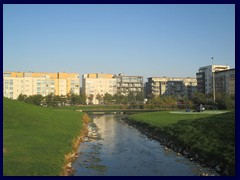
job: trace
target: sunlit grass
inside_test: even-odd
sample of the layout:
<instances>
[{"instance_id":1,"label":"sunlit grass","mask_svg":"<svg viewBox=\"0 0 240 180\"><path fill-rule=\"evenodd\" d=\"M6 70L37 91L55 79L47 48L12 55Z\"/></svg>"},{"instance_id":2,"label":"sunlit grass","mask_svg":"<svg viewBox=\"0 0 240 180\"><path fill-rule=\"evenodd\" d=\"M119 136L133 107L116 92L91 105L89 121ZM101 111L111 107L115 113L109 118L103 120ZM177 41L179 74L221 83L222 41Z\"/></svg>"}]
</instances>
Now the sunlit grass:
<instances>
[{"instance_id":1,"label":"sunlit grass","mask_svg":"<svg viewBox=\"0 0 240 180\"><path fill-rule=\"evenodd\" d=\"M220 166L225 167L230 175L235 175L235 112L234 111L230 112L218 114L204 113L181 113L161 112L141 113L129 116L129 119L138 123L151 129L156 132L156 128L157 126L157 131L160 135L165 135L171 139L171 140L180 145L184 148L189 150L200 155L209 161L213 161Z\"/></svg>"},{"instance_id":2,"label":"sunlit grass","mask_svg":"<svg viewBox=\"0 0 240 180\"><path fill-rule=\"evenodd\" d=\"M32 105L8 99L4 98L3 103L3 144L4 148L3 159L3 175L59 175L64 165L64 155L71 151L73 139L79 135L82 127L82 113L73 111L54 109L50 109Z\"/></svg>"}]
</instances>

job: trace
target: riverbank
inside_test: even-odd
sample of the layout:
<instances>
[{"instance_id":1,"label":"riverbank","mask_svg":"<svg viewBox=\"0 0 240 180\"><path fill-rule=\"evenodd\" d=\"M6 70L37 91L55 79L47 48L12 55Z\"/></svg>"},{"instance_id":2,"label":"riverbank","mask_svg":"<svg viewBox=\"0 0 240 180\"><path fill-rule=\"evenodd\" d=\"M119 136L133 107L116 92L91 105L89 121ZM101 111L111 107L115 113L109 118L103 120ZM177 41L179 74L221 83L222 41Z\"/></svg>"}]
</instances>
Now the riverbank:
<instances>
[{"instance_id":1,"label":"riverbank","mask_svg":"<svg viewBox=\"0 0 240 180\"><path fill-rule=\"evenodd\" d=\"M63 172L63 168L67 163L70 158L68 154L72 154L74 148L76 149L80 142L81 138L77 138L84 127L83 121L84 117L84 114L80 112L58 109L40 107L10 99L4 98L3 101L3 176L54 176L65 175Z\"/></svg>"},{"instance_id":2,"label":"riverbank","mask_svg":"<svg viewBox=\"0 0 240 180\"><path fill-rule=\"evenodd\" d=\"M78 156L78 151L77 153L78 148L82 142L83 142L85 137L87 136L88 132L88 127L87 129L90 119L89 117L85 112L82 118L83 122L83 126L80 132L80 133L79 137L73 139L72 147L72 151L64 156L65 158L65 165L64 165L62 173L59 175L63 176L67 176L72 175L72 174L74 171L73 167L72 169L72 164Z\"/></svg>"},{"instance_id":3,"label":"riverbank","mask_svg":"<svg viewBox=\"0 0 240 180\"><path fill-rule=\"evenodd\" d=\"M202 167L198 164L190 161L186 158L179 156L175 153L170 151L164 151L164 149L158 142L148 138L136 129L127 125L125 122L120 119L124 116L120 115L109 114L107 115L96 115L90 116L92 120L88 125L89 131L88 135L81 144L78 150L79 156L73 163L74 172L73 176L196 176L199 174L207 173L212 176L219 176L217 173Z\"/></svg>"},{"instance_id":4,"label":"riverbank","mask_svg":"<svg viewBox=\"0 0 240 180\"><path fill-rule=\"evenodd\" d=\"M206 114L202 113L190 114L179 114L167 112L156 112L152 113L144 113L131 115L123 119L130 125L133 126L149 137L158 141L165 146L165 150L173 150L179 155L183 155L191 160L199 162L202 165L216 170L220 175L235 175L235 112L231 112L220 114Z\"/></svg>"}]
</instances>

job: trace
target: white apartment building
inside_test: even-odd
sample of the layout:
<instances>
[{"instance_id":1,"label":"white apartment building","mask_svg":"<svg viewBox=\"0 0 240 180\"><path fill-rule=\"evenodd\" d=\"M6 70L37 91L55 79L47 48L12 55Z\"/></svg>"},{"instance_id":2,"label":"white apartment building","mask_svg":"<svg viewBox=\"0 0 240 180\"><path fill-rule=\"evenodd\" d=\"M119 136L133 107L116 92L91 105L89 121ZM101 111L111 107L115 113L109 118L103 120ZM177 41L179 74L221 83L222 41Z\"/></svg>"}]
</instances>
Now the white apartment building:
<instances>
[{"instance_id":1,"label":"white apartment building","mask_svg":"<svg viewBox=\"0 0 240 180\"><path fill-rule=\"evenodd\" d=\"M224 65L210 65L208 66L200 67L198 71L198 73L196 73L197 80L198 92L205 93L203 94L208 94L213 93L213 73L216 72L226 70L227 70L231 67Z\"/></svg>"},{"instance_id":2,"label":"white apartment building","mask_svg":"<svg viewBox=\"0 0 240 180\"><path fill-rule=\"evenodd\" d=\"M80 85L79 74L75 73L43 73L23 72L4 72L3 75L3 93L4 97L7 97L13 99L17 99L20 94L24 94L28 96L33 95L40 95L45 96L51 93L55 95L65 95L68 93L72 92L76 94L80 94Z\"/></svg>"},{"instance_id":3,"label":"white apartment building","mask_svg":"<svg viewBox=\"0 0 240 180\"><path fill-rule=\"evenodd\" d=\"M112 95L116 94L117 90L117 89L116 85L117 81L113 76L112 74L95 73L93 74L84 74L82 77L82 92L86 95L87 99L87 104L91 103L90 102L89 97L92 96L93 98L92 103L95 104L100 104L99 100L97 98L99 95L103 97L106 94L104 93L108 93Z\"/></svg>"},{"instance_id":4,"label":"white apartment building","mask_svg":"<svg viewBox=\"0 0 240 180\"><path fill-rule=\"evenodd\" d=\"M196 91L197 82L196 78L186 77L188 78L174 77L167 77L163 76L165 77L152 77L148 78L148 82L146 84L146 96L148 97L152 95L156 96L163 95L177 95L189 97Z\"/></svg>"},{"instance_id":5,"label":"white apartment building","mask_svg":"<svg viewBox=\"0 0 240 180\"><path fill-rule=\"evenodd\" d=\"M117 92L123 94L123 95L127 95L130 93L128 92L139 93L143 93L143 76L130 76L122 74L117 74L119 75L114 75L114 79L115 77L117 80Z\"/></svg>"}]
</instances>

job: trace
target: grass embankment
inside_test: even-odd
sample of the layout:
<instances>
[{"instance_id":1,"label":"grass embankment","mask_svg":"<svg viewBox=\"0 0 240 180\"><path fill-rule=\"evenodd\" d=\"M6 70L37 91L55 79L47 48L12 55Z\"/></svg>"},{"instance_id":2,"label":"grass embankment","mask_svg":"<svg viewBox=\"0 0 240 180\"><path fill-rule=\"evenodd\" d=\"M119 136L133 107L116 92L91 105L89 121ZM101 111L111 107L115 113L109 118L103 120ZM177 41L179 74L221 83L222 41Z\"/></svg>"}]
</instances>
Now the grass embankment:
<instances>
[{"instance_id":1,"label":"grass embankment","mask_svg":"<svg viewBox=\"0 0 240 180\"><path fill-rule=\"evenodd\" d=\"M169 145L177 151L179 151L187 156L188 155L196 160L201 162L215 169L223 175L235 175L235 112L229 112L221 114L206 114L202 113L184 114L179 114L167 112L155 112L153 113L145 113L133 115L129 116L129 120L135 122L138 126L145 127L144 131L145 130L149 132L154 136L167 141L166 145ZM179 148L174 148L177 146Z\"/></svg>"},{"instance_id":2,"label":"grass embankment","mask_svg":"<svg viewBox=\"0 0 240 180\"><path fill-rule=\"evenodd\" d=\"M73 111L54 109L50 109L36 106L4 98L3 101L3 145L3 175L55 175L57 176L63 174L64 169L63 168L66 163L66 154L71 153L76 139L80 134L81 129L83 128L82 113Z\"/></svg>"}]
</instances>

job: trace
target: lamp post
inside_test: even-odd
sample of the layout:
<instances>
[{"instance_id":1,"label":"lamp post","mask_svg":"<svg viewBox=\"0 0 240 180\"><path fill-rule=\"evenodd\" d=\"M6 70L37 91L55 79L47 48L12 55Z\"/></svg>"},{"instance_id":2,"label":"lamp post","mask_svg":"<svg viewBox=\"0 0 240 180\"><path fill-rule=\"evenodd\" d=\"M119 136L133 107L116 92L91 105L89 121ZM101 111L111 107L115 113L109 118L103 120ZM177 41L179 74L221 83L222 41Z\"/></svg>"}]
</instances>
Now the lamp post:
<instances>
[{"instance_id":1,"label":"lamp post","mask_svg":"<svg viewBox=\"0 0 240 180\"><path fill-rule=\"evenodd\" d=\"M212 85L213 89L213 100L215 104L215 79L214 75L215 69L213 63L213 56L212 58L212 72L213 82L212 80L213 84L213 87Z\"/></svg>"}]
</instances>

